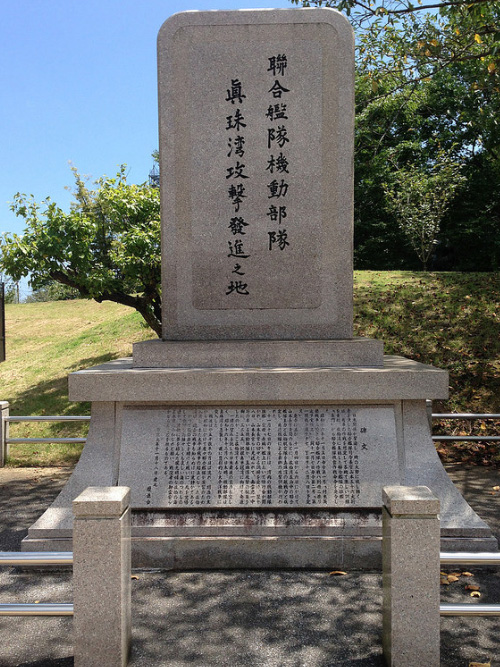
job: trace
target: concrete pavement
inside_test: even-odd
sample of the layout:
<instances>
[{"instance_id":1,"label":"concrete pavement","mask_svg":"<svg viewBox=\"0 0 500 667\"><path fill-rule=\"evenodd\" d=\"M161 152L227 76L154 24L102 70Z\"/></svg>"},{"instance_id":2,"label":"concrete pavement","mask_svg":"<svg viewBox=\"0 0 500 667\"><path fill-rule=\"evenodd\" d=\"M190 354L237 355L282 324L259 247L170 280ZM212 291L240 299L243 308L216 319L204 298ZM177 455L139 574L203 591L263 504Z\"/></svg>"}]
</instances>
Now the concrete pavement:
<instances>
[{"instance_id":1,"label":"concrete pavement","mask_svg":"<svg viewBox=\"0 0 500 667\"><path fill-rule=\"evenodd\" d=\"M131 666L220 667L373 667L383 665L381 642L381 574L373 572L349 572L344 576L332 576L327 572L281 571L171 572L142 571L134 573L133 586L133 641ZM72 620L61 618L0 618L0 667L69 667L72 663ZM0 550L18 550L28 527L51 502L69 474L65 469L0 470ZM500 618L443 618L441 622L441 665L445 667L467 667L471 661L500 666ZM0 573L0 602L72 602L71 573L18 572L13 568L1 568ZM448 472L474 508L490 525L496 536L500 538L500 494L492 488L500 484L500 471L487 468L467 468L452 466ZM500 569L468 567L474 576L442 587L442 602L471 602L465 584L475 583L480 586L481 603L500 603Z\"/></svg>"}]
</instances>

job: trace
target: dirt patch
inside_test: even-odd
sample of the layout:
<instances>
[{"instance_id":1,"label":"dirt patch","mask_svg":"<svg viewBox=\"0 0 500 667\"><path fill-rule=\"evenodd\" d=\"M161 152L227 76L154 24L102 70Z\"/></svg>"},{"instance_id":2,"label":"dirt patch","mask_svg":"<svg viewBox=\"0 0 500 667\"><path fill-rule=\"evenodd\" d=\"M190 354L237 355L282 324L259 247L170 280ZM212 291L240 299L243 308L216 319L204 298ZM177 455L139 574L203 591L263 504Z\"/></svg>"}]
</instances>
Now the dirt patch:
<instances>
[{"instance_id":1,"label":"dirt patch","mask_svg":"<svg viewBox=\"0 0 500 667\"><path fill-rule=\"evenodd\" d=\"M58 479L65 480L72 474L73 467L40 467L18 468L6 467L0 468L0 484L17 481L31 481L35 483L41 480L47 479Z\"/></svg>"}]
</instances>

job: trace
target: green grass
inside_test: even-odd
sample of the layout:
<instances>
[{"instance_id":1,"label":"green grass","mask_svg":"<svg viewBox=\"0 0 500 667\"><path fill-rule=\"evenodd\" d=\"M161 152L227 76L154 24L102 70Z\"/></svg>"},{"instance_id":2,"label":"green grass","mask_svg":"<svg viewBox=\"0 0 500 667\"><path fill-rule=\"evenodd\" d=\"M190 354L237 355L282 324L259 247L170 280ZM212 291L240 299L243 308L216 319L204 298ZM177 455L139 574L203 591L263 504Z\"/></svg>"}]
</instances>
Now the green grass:
<instances>
[{"instance_id":1,"label":"green grass","mask_svg":"<svg viewBox=\"0 0 500 667\"><path fill-rule=\"evenodd\" d=\"M403 355L450 371L450 400L434 404L434 411L469 412L500 412L500 273L476 274L355 271L354 310L355 335L382 339L385 344L385 353ZM11 415L89 414L89 405L67 401L67 376L71 372L123 356L130 356L133 342L154 337L153 333L144 327L138 314L117 304L80 300L74 301L10 305L6 307L7 329L7 361L0 365L0 399L11 402ZM17 445L11 447L10 465L72 465L77 459L82 447L72 445ZM11 437L77 437L85 434L86 426L75 424L11 424ZM477 462L492 461L499 447L481 444L464 446L460 458ZM452 430L458 433L472 432L470 422L453 423ZM444 457L453 458L450 448L440 448ZM482 432L486 425L479 423L474 426Z\"/></svg>"},{"instance_id":2,"label":"green grass","mask_svg":"<svg viewBox=\"0 0 500 667\"><path fill-rule=\"evenodd\" d=\"M437 409L456 412L500 412L500 273L446 273L372 272L355 272L355 314L354 323L356 335L363 335L384 340L386 354L398 354L448 370L450 374L450 400L435 404Z\"/></svg>"},{"instance_id":3,"label":"green grass","mask_svg":"<svg viewBox=\"0 0 500 667\"><path fill-rule=\"evenodd\" d=\"M385 340L385 354L398 354L448 370L450 377L449 401L434 401L433 412L500 413L500 273L463 273L377 272L355 272L354 325L356 334ZM444 460L486 465L500 464L500 449L496 443L464 443L439 443L438 452ZM445 422L434 423L434 433L453 435L500 435L500 421L486 421L450 420Z\"/></svg>"},{"instance_id":4,"label":"green grass","mask_svg":"<svg viewBox=\"0 0 500 667\"><path fill-rule=\"evenodd\" d=\"M142 326L142 318L131 309L108 302L101 304L85 300L10 305L6 305L6 322L7 360L0 365L1 400L9 400L11 415L86 415L90 413L90 404L69 402L67 396L67 378L69 373L116 358L131 355L133 342L153 337L153 333ZM82 446L61 444L21 444L11 446L9 464L14 466L31 465L71 465L77 462ZM10 437L85 437L87 424L77 423L10 424Z\"/></svg>"}]
</instances>

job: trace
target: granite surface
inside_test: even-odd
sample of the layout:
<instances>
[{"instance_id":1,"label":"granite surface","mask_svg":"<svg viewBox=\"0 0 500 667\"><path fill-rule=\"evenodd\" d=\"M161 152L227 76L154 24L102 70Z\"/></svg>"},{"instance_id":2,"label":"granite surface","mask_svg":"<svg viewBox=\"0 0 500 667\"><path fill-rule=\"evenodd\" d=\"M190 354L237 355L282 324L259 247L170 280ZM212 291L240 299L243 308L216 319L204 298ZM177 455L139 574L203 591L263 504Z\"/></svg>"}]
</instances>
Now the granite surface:
<instances>
[{"instance_id":1,"label":"granite surface","mask_svg":"<svg viewBox=\"0 0 500 667\"><path fill-rule=\"evenodd\" d=\"M353 33L348 21L338 12L325 8L234 12L187 12L175 15L164 23L158 39L160 146L160 182L162 206L163 339L331 339L352 337L352 265L354 68Z\"/></svg>"},{"instance_id":2,"label":"granite surface","mask_svg":"<svg viewBox=\"0 0 500 667\"><path fill-rule=\"evenodd\" d=\"M133 368L132 359L121 359L73 373L69 377L69 398L73 401L103 401L162 402L181 405L201 404L322 404L343 401L357 402L362 401L384 402L408 399L448 398L448 372L401 357L385 355L383 367L298 367L246 368Z\"/></svg>"},{"instance_id":3,"label":"granite surface","mask_svg":"<svg viewBox=\"0 0 500 667\"><path fill-rule=\"evenodd\" d=\"M131 558L129 490L125 488L110 487L104 488L93 487L85 491L74 500L75 517L73 533L74 563L73 567L75 667L126 667L130 651L131 631Z\"/></svg>"},{"instance_id":4,"label":"granite surface","mask_svg":"<svg viewBox=\"0 0 500 667\"><path fill-rule=\"evenodd\" d=\"M383 366L383 342L372 339L357 337L347 340L304 340L262 341L256 340L170 341L152 340L135 343L133 347L133 368L214 368L299 367Z\"/></svg>"},{"instance_id":5,"label":"granite surface","mask_svg":"<svg viewBox=\"0 0 500 667\"><path fill-rule=\"evenodd\" d=\"M399 484L402 477L399 467L394 408L352 406L296 408L127 408L123 411L119 484L131 488L132 507L176 509L185 508L288 508L366 508L380 506L380 484Z\"/></svg>"},{"instance_id":6,"label":"granite surface","mask_svg":"<svg viewBox=\"0 0 500 667\"><path fill-rule=\"evenodd\" d=\"M393 505L393 509L401 509L402 515L390 514L384 507L383 515L383 644L386 661L392 667L419 667L423 665L431 667L440 667L440 637L439 614L440 591L439 576L440 569L439 556L440 547L439 500L425 487L400 487L385 490L384 498Z\"/></svg>"}]
</instances>

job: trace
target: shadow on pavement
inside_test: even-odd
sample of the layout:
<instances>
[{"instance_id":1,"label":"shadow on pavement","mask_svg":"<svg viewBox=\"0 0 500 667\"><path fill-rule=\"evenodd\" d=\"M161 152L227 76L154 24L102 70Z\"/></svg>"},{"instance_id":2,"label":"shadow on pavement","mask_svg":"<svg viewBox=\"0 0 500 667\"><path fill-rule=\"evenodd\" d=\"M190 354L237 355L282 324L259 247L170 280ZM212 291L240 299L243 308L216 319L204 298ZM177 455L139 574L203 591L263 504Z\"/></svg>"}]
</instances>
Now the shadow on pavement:
<instances>
[{"instance_id":1,"label":"shadow on pavement","mask_svg":"<svg viewBox=\"0 0 500 667\"><path fill-rule=\"evenodd\" d=\"M383 665L381 642L381 616L382 594L380 573L348 572L346 576L330 576L328 572L277 571L160 572L142 570L133 581L133 643L130 667L217 667L378 667ZM65 618L0 618L0 667L68 667L72 664L72 620ZM54 499L71 471L63 469L14 470L0 469L0 509L1 517L0 550L18 550L28 527ZM441 622L441 667L463 667L471 662L491 662L492 667L500 666L499 618L443 618ZM71 573L30 573L3 567L0 571L0 602L71 602ZM490 525L498 539L500 535L499 495L492 495L493 487L500 485L499 470L450 466L447 471L472 506ZM473 602L464 585L474 583L480 587L480 603L500 603L500 568L481 568L466 566L473 576L442 587L442 602Z\"/></svg>"}]
</instances>

